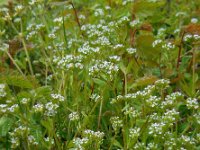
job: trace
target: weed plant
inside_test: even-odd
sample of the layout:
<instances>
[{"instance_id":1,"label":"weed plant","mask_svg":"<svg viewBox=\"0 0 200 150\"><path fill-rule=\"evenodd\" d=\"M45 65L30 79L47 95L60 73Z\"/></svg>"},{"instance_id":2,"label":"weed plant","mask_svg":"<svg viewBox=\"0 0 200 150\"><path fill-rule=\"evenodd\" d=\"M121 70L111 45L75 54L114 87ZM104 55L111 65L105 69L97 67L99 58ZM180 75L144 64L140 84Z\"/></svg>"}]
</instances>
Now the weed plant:
<instances>
[{"instance_id":1,"label":"weed plant","mask_svg":"<svg viewBox=\"0 0 200 150\"><path fill-rule=\"evenodd\" d=\"M200 150L200 109L199 105L200 93L199 67L200 61L200 0L94 0L59 0L15 0L8 1L0 0L0 55L1 59L0 68L0 149L49 150L147 150Z\"/></svg>"}]
</instances>

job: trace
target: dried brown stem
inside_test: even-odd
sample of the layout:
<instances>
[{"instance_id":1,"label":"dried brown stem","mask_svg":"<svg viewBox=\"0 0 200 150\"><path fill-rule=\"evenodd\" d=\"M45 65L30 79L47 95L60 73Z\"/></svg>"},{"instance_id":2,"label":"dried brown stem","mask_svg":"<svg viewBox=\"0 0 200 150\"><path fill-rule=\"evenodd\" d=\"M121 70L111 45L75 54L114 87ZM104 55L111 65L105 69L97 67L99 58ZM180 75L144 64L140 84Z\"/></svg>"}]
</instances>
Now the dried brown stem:
<instances>
[{"instance_id":1,"label":"dried brown stem","mask_svg":"<svg viewBox=\"0 0 200 150\"><path fill-rule=\"evenodd\" d=\"M68 2L72 5L74 12L75 18L81 32L81 26L78 16L77 10L76 10L74 5L73 2ZM81 33L83 36L82 32Z\"/></svg>"},{"instance_id":2,"label":"dried brown stem","mask_svg":"<svg viewBox=\"0 0 200 150\"><path fill-rule=\"evenodd\" d=\"M184 30L181 36L181 41L180 41L178 54L177 63L176 69L178 70L180 65L181 59L182 46L183 42L183 38L185 34L185 32Z\"/></svg>"}]
</instances>

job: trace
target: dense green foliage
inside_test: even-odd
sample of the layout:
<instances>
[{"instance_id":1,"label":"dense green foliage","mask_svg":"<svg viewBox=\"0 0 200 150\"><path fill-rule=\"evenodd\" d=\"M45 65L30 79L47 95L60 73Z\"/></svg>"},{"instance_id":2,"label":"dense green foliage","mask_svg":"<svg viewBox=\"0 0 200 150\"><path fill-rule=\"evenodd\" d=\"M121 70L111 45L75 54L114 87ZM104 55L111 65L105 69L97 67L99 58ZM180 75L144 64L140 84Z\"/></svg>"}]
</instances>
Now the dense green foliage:
<instances>
[{"instance_id":1,"label":"dense green foliage","mask_svg":"<svg viewBox=\"0 0 200 150\"><path fill-rule=\"evenodd\" d=\"M107 150L121 149L126 150L200 150L200 144L200 82L199 78L200 74L200 0L194 0L71 0L61 1L51 0L23 0L9 1L1 0L0 5L0 55L1 59L0 66L0 149L7 149L44 150L48 149L65 150L96 150L100 149Z\"/></svg>"}]
</instances>

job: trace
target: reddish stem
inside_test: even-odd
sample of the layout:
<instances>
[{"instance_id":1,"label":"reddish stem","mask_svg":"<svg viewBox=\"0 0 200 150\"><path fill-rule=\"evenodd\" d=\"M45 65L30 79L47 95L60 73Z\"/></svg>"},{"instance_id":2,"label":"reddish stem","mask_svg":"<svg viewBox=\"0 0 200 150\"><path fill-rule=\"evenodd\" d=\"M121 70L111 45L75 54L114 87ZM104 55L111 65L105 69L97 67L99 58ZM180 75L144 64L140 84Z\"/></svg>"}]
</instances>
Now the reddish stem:
<instances>
[{"instance_id":1,"label":"reddish stem","mask_svg":"<svg viewBox=\"0 0 200 150\"><path fill-rule=\"evenodd\" d=\"M185 32L183 32L181 36L181 39L179 47L178 55L177 62L177 66L176 67L178 71L180 65L181 59L182 46L183 42L183 38L185 34Z\"/></svg>"}]
</instances>

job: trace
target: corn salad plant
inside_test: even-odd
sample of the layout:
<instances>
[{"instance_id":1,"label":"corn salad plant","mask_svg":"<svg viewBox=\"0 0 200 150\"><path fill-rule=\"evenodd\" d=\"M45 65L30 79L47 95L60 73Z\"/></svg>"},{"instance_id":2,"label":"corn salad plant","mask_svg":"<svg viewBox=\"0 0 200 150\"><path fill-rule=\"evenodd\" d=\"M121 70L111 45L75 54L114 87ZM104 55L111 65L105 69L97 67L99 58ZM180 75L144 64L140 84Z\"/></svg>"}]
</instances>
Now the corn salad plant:
<instances>
[{"instance_id":1,"label":"corn salad plant","mask_svg":"<svg viewBox=\"0 0 200 150\"><path fill-rule=\"evenodd\" d=\"M1 0L0 5L0 55L1 59L0 66L0 149L49 150L118 150L200 150L200 82L199 78L200 74L200 0L94 0Z\"/></svg>"}]
</instances>

